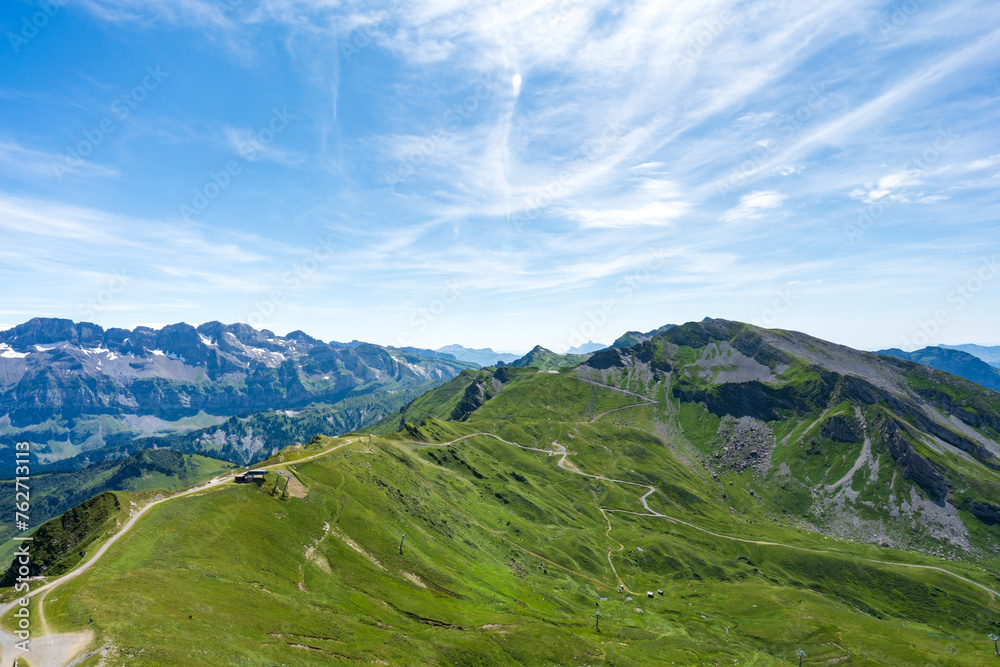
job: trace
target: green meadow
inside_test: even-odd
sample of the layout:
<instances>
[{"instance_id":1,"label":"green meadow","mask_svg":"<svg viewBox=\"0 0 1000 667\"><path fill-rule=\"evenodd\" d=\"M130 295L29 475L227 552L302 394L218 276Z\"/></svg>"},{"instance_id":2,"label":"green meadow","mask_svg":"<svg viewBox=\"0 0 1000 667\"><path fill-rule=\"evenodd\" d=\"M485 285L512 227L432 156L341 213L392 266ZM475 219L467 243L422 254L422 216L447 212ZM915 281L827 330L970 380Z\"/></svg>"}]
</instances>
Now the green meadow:
<instances>
[{"instance_id":1,"label":"green meadow","mask_svg":"<svg viewBox=\"0 0 1000 667\"><path fill-rule=\"evenodd\" d=\"M987 632L997 632L999 604L989 592L943 572L874 561L941 567L998 591L1000 579L973 563L946 562L912 552L879 548L810 532L770 516L735 474L713 484L707 473L679 461L676 448L647 429L665 405L629 407L641 400L560 374L526 373L460 423L427 417L395 433L315 439L276 458L307 491L303 497L274 494L275 474L259 485L228 484L156 506L91 569L48 594L42 603L45 619L54 632L92 629L103 651L81 665L312 665L327 664L554 665L779 665L796 664L801 649L805 664L876 665L981 665L994 658ZM444 394L417 400L451 408L461 389L444 385ZM609 479L596 479L559 467L556 443L567 451L566 467ZM647 490L637 484L656 487L646 502L659 516L650 516L639 500ZM315 460L295 462L340 443L350 443Z\"/></svg>"}]
</instances>

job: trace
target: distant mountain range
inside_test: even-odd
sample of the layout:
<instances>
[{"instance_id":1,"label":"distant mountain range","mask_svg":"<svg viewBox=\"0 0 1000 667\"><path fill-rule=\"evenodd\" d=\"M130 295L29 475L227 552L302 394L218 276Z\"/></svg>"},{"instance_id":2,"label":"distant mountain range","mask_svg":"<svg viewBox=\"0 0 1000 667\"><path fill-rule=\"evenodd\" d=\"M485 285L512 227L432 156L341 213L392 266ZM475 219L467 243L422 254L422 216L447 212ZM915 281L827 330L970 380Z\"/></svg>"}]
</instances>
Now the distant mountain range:
<instances>
[{"instance_id":1,"label":"distant mountain range","mask_svg":"<svg viewBox=\"0 0 1000 667\"><path fill-rule=\"evenodd\" d=\"M263 411L287 411L268 421L296 419L295 411L318 405L331 407L316 420L316 409L309 412L311 437L318 427L332 435L362 427L377 420L414 397L477 364L440 357L435 358L365 343L326 343L297 330L283 337L242 324L205 323L197 327L180 322L156 330L146 327L105 329L95 324L59 319L37 318L0 333L0 465L12 461L12 444L23 439L34 443L33 454L40 463L68 462L78 466L106 458L109 446L119 455L142 448L144 439L190 433L200 434L187 442L188 450L246 463L292 443L298 432L293 428L272 429L273 441L229 419Z\"/></svg>"},{"instance_id":2,"label":"distant mountain range","mask_svg":"<svg viewBox=\"0 0 1000 667\"><path fill-rule=\"evenodd\" d=\"M982 358L956 348L936 347L929 347L909 353L895 348L877 351L878 354L916 362L970 380L995 391L1000 391L1000 369L985 362Z\"/></svg>"},{"instance_id":3,"label":"distant mountain range","mask_svg":"<svg viewBox=\"0 0 1000 667\"><path fill-rule=\"evenodd\" d=\"M406 347L390 349L398 349L407 353L430 358L437 358L451 360L459 360L453 354L442 352L436 350L412 347L411 345Z\"/></svg>"},{"instance_id":4,"label":"distant mountain range","mask_svg":"<svg viewBox=\"0 0 1000 667\"><path fill-rule=\"evenodd\" d=\"M597 343L593 341L589 341L581 345L569 348L565 354L587 354L608 348L609 346L601 343Z\"/></svg>"},{"instance_id":5,"label":"distant mountain range","mask_svg":"<svg viewBox=\"0 0 1000 667\"><path fill-rule=\"evenodd\" d=\"M506 365L526 365L516 363L524 359L540 349L551 355L562 356L538 345L524 356L512 353L501 353L488 348L467 348L457 344L453 344L433 350L423 350L415 348L403 348L410 351L428 356L438 356L476 363L482 367L495 366L500 362ZM587 355L593 352L607 348L605 344L589 341L585 343L571 348L566 351L565 355Z\"/></svg>"},{"instance_id":6,"label":"distant mountain range","mask_svg":"<svg viewBox=\"0 0 1000 667\"><path fill-rule=\"evenodd\" d=\"M458 344L452 344L437 349L436 352L450 355L454 358L460 360L474 363L480 366L494 366L499 361L506 363L512 362L518 359L521 355L510 353L503 353L497 352L489 348L467 348Z\"/></svg>"},{"instance_id":7,"label":"distant mountain range","mask_svg":"<svg viewBox=\"0 0 1000 667\"><path fill-rule=\"evenodd\" d=\"M971 354L996 367L1000 367L1000 346L985 346L974 344L965 344L956 346L942 345L938 347L949 349L958 350Z\"/></svg>"},{"instance_id":8,"label":"distant mountain range","mask_svg":"<svg viewBox=\"0 0 1000 667\"><path fill-rule=\"evenodd\" d=\"M359 341L326 343L299 330L283 336L241 324L206 323L197 327L180 322L155 330L146 326L129 330L59 319L37 318L0 333L0 466L12 460L12 444L23 439L35 443L33 454L38 464L77 468L153 446L210 455L241 463L257 461L271 452L318 433L336 435L373 424L431 388L446 382L466 369L503 364L551 370L580 363L603 347L592 341L573 349L573 354L560 355L539 346L524 356L453 344L434 350L383 347ZM1000 356L1000 348L964 345L916 351L886 350L881 353L920 363L969 379L991 389L1000 389L1000 371L983 361ZM611 348L635 347L675 327L668 324L648 332L631 331L618 338Z\"/></svg>"}]
</instances>

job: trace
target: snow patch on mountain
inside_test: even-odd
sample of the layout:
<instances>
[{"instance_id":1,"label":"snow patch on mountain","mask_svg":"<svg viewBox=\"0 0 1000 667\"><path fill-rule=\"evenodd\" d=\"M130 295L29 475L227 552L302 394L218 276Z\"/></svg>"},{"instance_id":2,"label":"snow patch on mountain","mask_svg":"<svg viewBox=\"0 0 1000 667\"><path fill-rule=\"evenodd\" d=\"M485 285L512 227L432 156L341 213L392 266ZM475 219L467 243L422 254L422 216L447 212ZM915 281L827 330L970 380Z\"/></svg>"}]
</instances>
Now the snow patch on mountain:
<instances>
[{"instance_id":1,"label":"snow patch on mountain","mask_svg":"<svg viewBox=\"0 0 1000 667\"><path fill-rule=\"evenodd\" d=\"M12 359L19 359L27 357L29 353L21 353L17 352L12 348L8 345L4 343L0 343L0 357Z\"/></svg>"}]
</instances>

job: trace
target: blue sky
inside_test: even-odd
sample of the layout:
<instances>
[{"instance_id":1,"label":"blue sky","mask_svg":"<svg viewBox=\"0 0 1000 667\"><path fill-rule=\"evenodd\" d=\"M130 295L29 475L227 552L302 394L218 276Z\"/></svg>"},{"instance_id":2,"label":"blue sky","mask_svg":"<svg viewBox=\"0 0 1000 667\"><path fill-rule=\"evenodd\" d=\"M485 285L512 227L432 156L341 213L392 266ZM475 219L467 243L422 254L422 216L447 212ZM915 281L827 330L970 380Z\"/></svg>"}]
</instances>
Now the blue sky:
<instances>
[{"instance_id":1,"label":"blue sky","mask_svg":"<svg viewBox=\"0 0 1000 667\"><path fill-rule=\"evenodd\" d=\"M298 328L324 338L434 347L452 343L522 351L537 343L559 350L590 339L609 343L622 332L714 316L794 329L861 348L971 342L1000 345L1000 104L1000 5L989 1L703 2L486 2L446 0L406 3L270 0L84 0L63 3L7 2L0 15L0 289L0 329L40 315L118 325L244 321L283 334Z\"/></svg>"}]
</instances>

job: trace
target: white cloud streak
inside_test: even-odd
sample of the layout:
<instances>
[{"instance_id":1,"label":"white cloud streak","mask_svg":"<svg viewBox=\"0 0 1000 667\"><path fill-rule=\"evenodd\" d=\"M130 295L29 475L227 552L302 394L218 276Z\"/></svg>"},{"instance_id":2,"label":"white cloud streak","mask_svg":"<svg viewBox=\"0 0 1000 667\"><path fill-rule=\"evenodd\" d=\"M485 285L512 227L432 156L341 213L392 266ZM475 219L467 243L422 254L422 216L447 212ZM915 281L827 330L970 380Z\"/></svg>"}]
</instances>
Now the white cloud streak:
<instances>
[{"instance_id":1,"label":"white cloud streak","mask_svg":"<svg viewBox=\"0 0 1000 667\"><path fill-rule=\"evenodd\" d=\"M767 211L779 208L787 196L772 190L752 192L742 196L737 206L725 212L720 218L721 222L732 223L757 219L763 217Z\"/></svg>"}]
</instances>

